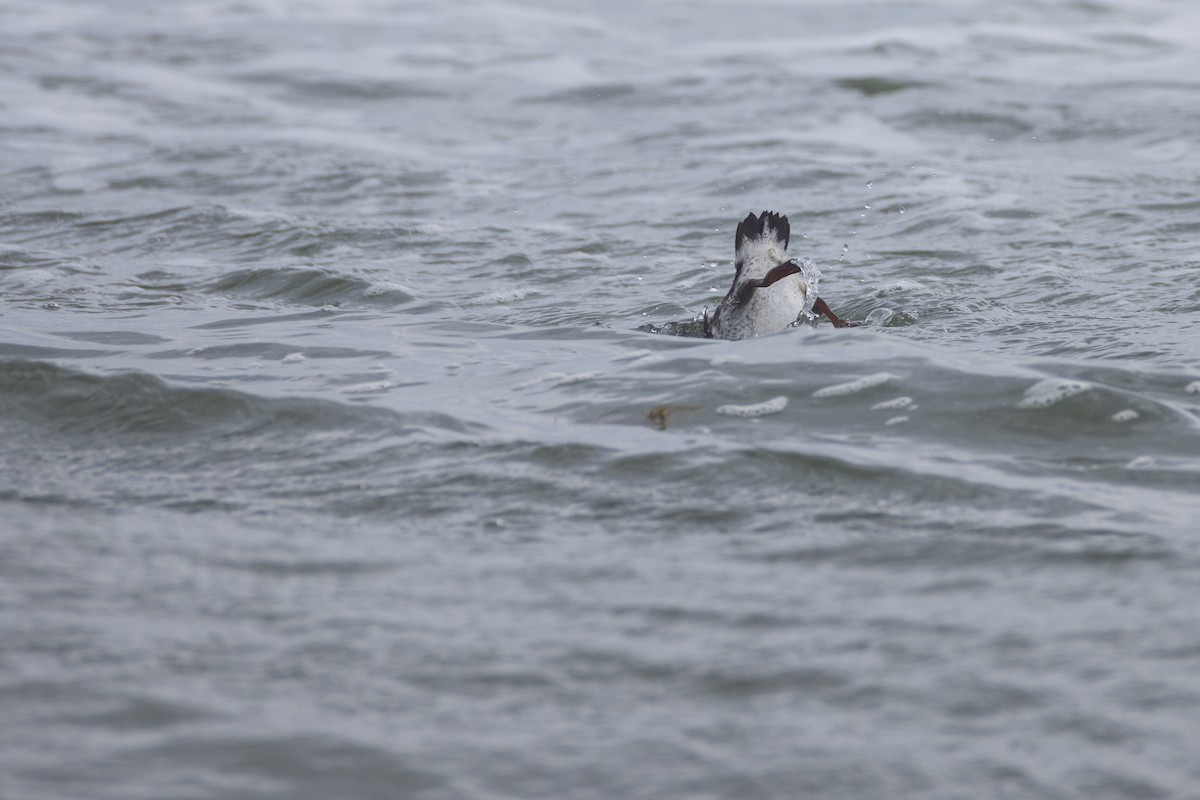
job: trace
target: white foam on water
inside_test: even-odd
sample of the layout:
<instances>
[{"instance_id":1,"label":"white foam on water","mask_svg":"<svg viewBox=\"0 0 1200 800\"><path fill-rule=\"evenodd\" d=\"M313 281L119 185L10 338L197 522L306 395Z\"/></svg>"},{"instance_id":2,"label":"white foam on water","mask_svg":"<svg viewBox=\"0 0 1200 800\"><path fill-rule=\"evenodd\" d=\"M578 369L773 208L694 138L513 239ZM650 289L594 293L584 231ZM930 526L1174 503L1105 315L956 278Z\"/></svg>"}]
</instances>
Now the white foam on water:
<instances>
[{"instance_id":1,"label":"white foam on water","mask_svg":"<svg viewBox=\"0 0 1200 800\"><path fill-rule=\"evenodd\" d=\"M1186 386L1184 390L1185 394L1196 394L1200 395L1200 381L1193 381Z\"/></svg>"},{"instance_id":2,"label":"white foam on water","mask_svg":"<svg viewBox=\"0 0 1200 800\"><path fill-rule=\"evenodd\" d=\"M296 352L287 355L282 359L282 363L299 363L307 360L305 355L300 352Z\"/></svg>"},{"instance_id":3,"label":"white foam on water","mask_svg":"<svg viewBox=\"0 0 1200 800\"><path fill-rule=\"evenodd\" d=\"M55 275L51 269L38 268L40 269L11 270L4 273L5 282L11 287L20 288L39 288L53 281Z\"/></svg>"},{"instance_id":4,"label":"white foam on water","mask_svg":"<svg viewBox=\"0 0 1200 800\"><path fill-rule=\"evenodd\" d=\"M905 396L901 396L891 400L879 402L872 406L870 410L887 410L902 409L910 406L913 402L911 397Z\"/></svg>"},{"instance_id":5,"label":"white foam on water","mask_svg":"<svg viewBox=\"0 0 1200 800\"><path fill-rule=\"evenodd\" d=\"M885 423L886 426L890 426L907 422L910 418L906 415L900 415L888 419Z\"/></svg>"},{"instance_id":6,"label":"white foam on water","mask_svg":"<svg viewBox=\"0 0 1200 800\"><path fill-rule=\"evenodd\" d=\"M382 380L380 381L366 382L344 387L343 391L348 394L360 394L378 392L386 390L393 386L393 381Z\"/></svg>"},{"instance_id":7,"label":"white foam on water","mask_svg":"<svg viewBox=\"0 0 1200 800\"><path fill-rule=\"evenodd\" d=\"M414 292L406 286L395 282L387 281L383 281L371 284L364 292L364 296L369 297L382 296L392 294L400 294L410 296L414 296Z\"/></svg>"},{"instance_id":8,"label":"white foam on water","mask_svg":"<svg viewBox=\"0 0 1200 800\"><path fill-rule=\"evenodd\" d=\"M1054 379L1045 379L1026 390L1024 397L1017 403L1017 407L1023 409L1042 408L1051 406L1071 397L1082 393L1092 388L1087 382L1081 381Z\"/></svg>"},{"instance_id":9,"label":"white foam on water","mask_svg":"<svg viewBox=\"0 0 1200 800\"><path fill-rule=\"evenodd\" d=\"M883 384L895 379L895 375L885 372L870 375L848 382L819 389L813 392L813 397L822 398L848 395L860 392Z\"/></svg>"},{"instance_id":10,"label":"white foam on water","mask_svg":"<svg viewBox=\"0 0 1200 800\"><path fill-rule=\"evenodd\" d=\"M1115 422L1122 423L1131 421L1138 418L1139 414L1134 409L1124 409L1113 414L1112 419Z\"/></svg>"},{"instance_id":11,"label":"white foam on water","mask_svg":"<svg viewBox=\"0 0 1200 800\"><path fill-rule=\"evenodd\" d=\"M756 404L740 405L729 404L718 407L715 412L722 415L748 418L754 418L779 413L785 409L788 401L783 395Z\"/></svg>"},{"instance_id":12,"label":"white foam on water","mask_svg":"<svg viewBox=\"0 0 1200 800\"><path fill-rule=\"evenodd\" d=\"M494 305L504 305L524 299L528 297L541 295L542 291L538 288L528 287L493 292L465 302L462 305L469 306Z\"/></svg>"}]
</instances>

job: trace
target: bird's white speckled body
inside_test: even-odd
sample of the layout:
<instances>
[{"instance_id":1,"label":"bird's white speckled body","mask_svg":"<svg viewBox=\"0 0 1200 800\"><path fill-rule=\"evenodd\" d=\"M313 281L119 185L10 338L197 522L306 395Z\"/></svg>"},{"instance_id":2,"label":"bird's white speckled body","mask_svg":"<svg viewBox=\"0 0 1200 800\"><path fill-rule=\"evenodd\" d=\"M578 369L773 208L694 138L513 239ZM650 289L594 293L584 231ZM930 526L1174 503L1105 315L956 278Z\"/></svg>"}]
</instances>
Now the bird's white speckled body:
<instances>
[{"instance_id":1,"label":"bird's white speckled body","mask_svg":"<svg viewBox=\"0 0 1200 800\"><path fill-rule=\"evenodd\" d=\"M730 290L712 315L705 318L705 335L711 338L739 339L779 332L794 324L802 314L810 310L815 293L816 270L806 258L801 265L789 260L787 253L791 226L785 216L764 211L761 216L750 215L739 224L735 241L735 276Z\"/></svg>"}]
</instances>

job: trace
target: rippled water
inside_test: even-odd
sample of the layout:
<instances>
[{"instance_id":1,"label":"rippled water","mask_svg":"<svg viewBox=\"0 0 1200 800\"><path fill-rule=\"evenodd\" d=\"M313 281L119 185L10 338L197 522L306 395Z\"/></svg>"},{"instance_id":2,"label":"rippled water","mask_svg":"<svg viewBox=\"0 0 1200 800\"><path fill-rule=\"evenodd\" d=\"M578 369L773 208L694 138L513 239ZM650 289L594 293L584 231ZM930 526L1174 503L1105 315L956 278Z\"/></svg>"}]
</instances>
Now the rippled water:
<instances>
[{"instance_id":1,"label":"rippled water","mask_svg":"<svg viewBox=\"0 0 1200 800\"><path fill-rule=\"evenodd\" d=\"M1200 10L1165 0L886 3L465 0L456 4L279 0L177 3L16 0L0 7L0 796L7 798L1146 798L1198 796L1200 721L1200 198ZM736 221L766 208L790 215L794 251L818 263L823 298L862 328L805 327L753 341L698 339L698 315L728 289Z\"/></svg>"}]
</instances>

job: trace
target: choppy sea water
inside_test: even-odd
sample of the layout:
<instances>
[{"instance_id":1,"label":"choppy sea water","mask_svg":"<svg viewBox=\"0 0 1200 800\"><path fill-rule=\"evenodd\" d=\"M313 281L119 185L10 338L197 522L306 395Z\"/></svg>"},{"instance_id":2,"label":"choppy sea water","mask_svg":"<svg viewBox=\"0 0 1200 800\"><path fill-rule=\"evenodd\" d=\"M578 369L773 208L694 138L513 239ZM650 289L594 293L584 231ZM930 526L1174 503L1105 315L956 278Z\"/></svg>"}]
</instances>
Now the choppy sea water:
<instances>
[{"instance_id":1,"label":"choppy sea water","mask_svg":"<svg viewBox=\"0 0 1200 800\"><path fill-rule=\"evenodd\" d=\"M0 7L0 798L1179 798L1200 796L1200 240L1200 9L1167 0L976 2L455 2L12 2ZM765 208L790 215L794 250L822 269L821 296L859 329L815 325L740 343L697 339L697 317L727 290L735 222Z\"/></svg>"}]
</instances>

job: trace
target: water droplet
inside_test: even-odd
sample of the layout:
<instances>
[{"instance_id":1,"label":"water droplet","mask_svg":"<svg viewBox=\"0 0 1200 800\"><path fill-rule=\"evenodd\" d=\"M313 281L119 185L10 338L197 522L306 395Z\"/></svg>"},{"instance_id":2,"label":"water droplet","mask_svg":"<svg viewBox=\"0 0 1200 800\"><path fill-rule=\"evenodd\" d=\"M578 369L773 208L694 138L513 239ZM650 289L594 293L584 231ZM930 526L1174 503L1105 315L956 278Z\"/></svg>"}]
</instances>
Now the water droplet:
<instances>
[{"instance_id":1,"label":"water droplet","mask_svg":"<svg viewBox=\"0 0 1200 800\"><path fill-rule=\"evenodd\" d=\"M902 206L899 210L899 212L900 214L904 214L906 209L903 207Z\"/></svg>"},{"instance_id":2,"label":"water droplet","mask_svg":"<svg viewBox=\"0 0 1200 800\"><path fill-rule=\"evenodd\" d=\"M873 188L873 181L868 181L866 185L868 189L869 189Z\"/></svg>"}]
</instances>

